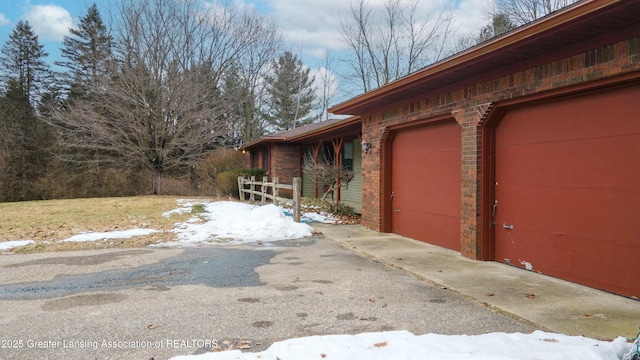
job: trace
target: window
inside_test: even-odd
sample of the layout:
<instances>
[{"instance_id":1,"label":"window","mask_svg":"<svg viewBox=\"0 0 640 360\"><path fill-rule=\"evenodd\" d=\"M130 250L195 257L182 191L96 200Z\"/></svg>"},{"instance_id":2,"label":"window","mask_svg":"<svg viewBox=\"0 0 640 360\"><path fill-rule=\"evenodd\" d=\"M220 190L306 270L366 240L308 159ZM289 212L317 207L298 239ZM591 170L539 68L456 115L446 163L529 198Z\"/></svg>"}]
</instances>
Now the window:
<instances>
[{"instance_id":1,"label":"window","mask_svg":"<svg viewBox=\"0 0 640 360\"><path fill-rule=\"evenodd\" d=\"M349 170L353 170L354 146L353 141L348 141L350 142L345 142L343 145L342 158L342 165L345 169Z\"/></svg>"},{"instance_id":2,"label":"window","mask_svg":"<svg viewBox=\"0 0 640 360\"><path fill-rule=\"evenodd\" d=\"M269 149L267 148L266 147L263 151L263 169L266 171L264 172L269 172Z\"/></svg>"}]
</instances>

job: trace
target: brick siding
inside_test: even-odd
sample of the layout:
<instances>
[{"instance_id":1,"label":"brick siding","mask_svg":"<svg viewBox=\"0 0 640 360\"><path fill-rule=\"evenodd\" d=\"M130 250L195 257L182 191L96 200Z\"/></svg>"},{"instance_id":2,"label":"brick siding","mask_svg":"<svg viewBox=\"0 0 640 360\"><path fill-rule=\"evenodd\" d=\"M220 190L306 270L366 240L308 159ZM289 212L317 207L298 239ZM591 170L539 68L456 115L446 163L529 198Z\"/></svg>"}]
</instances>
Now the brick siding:
<instances>
[{"instance_id":1,"label":"brick siding","mask_svg":"<svg viewBox=\"0 0 640 360\"><path fill-rule=\"evenodd\" d=\"M300 146L291 144L276 144L271 147L271 171L270 176L279 178L280 183L287 184L293 184L293 177L301 177L300 152Z\"/></svg>"}]
</instances>

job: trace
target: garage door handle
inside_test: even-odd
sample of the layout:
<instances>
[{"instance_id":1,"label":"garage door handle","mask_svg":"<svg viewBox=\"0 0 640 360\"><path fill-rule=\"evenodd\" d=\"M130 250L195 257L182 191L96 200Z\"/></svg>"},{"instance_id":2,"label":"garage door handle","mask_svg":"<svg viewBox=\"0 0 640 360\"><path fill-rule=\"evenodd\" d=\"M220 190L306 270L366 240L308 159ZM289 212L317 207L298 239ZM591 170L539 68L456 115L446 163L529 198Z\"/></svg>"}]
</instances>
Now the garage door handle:
<instances>
[{"instance_id":1,"label":"garage door handle","mask_svg":"<svg viewBox=\"0 0 640 360\"><path fill-rule=\"evenodd\" d=\"M394 197L394 192L392 191L390 195L390 201L392 201Z\"/></svg>"},{"instance_id":2,"label":"garage door handle","mask_svg":"<svg viewBox=\"0 0 640 360\"><path fill-rule=\"evenodd\" d=\"M400 213L400 209L396 209L394 210L396 213Z\"/></svg>"},{"instance_id":3,"label":"garage door handle","mask_svg":"<svg viewBox=\"0 0 640 360\"><path fill-rule=\"evenodd\" d=\"M514 229L514 225L511 225L503 224L503 228L512 230Z\"/></svg>"}]
</instances>

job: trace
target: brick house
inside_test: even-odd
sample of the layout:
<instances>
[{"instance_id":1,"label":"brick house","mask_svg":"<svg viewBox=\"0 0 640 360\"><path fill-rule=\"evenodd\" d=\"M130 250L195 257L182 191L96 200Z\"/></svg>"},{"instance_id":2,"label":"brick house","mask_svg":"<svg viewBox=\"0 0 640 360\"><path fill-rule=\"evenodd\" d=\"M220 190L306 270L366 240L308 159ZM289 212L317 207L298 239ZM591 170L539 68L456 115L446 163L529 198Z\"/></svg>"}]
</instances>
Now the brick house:
<instances>
[{"instance_id":1,"label":"brick house","mask_svg":"<svg viewBox=\"0 0 640 360\"><path fill-rule=\"evenodd\" d=\"M622 295L640 297L640 0L584 0L501 36L478 45L396 81L330 108L330 113L359 116L361 120L362 141L372 145L370 151L362 154L362 219L365 226L378 231L396 233L458 251L468 258L501 262Z\"/></svg>"},{"instance_id":2,"label":"brick house","mask_svg":"<svg viewBox=\"0 0 640 360\"><path fill-rule=\"evenodd\" d=\"M281 183L291 184L294 177L302 177L302 196L316 198L321 197L324 191L323 185L317 181L309 174L303 174L302 168L305 157L314 161L320 161L323 155L340 166L344 166L353 170L354 176L347 186L339 189L333 195L333 199L352 206L357 212L361 212L362 200L361 149L360 134L362 126L359 117L350 117L346 119L333 119L316 123L282 132L268 135L244 146L240 149L251 154L251 167L264 169L269 177L278 177Z\"/></svg>"}]
</instances>

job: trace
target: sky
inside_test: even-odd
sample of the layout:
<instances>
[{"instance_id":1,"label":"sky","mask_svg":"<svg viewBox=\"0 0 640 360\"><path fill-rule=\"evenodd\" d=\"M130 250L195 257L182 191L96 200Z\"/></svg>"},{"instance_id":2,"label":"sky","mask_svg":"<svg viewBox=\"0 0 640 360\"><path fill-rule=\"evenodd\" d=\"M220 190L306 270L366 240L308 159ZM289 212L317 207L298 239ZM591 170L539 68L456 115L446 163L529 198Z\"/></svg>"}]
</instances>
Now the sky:
<instances>
[{"instance_id":1,"label":"sky","mask_svg":"<svg viewBox=\"0 0 640 360\"><path fill-rule=\"evenodd\" d=\"M284 38L289 49L300 57L307 66L312 69L312 73L323 72L325 54L329 53L333 58L344 46L340 36L341 22L348 13L350 3L356 0L221 0L233 2L239 6L247 6L265 14L276 23ZM107 23L113 0L1 0L0 5L0 44L3 46L19 21L27 20L50 56L46 59L51 63L60 59L60 49L64 36L68 34L68 28L76 26L80 18L86 15L88 8L95 2L100 10L103 20ZM477 34L480 28L489 22L484 14L495 0L419 0L421 9L425 12L442 9L454 12L454 27L459 33ZM383 4L387 0L366 0L372 6ZM200 0L210 2L215 0Z\"/></svg>"},{"instance_id":2,"label":"sky","mask_svg":"<svg viewBox=\"0 0 640 360\"><path fill-rule=\"evenodd\" d=\"M274 343L266 350L258 353L244 352L237 350L174 357L173 360L246 360L253 359L274 360L278 359L377 360L421 360L426 358L436 360L539 360L614 360L631 359L631 355L638 351L638 343L630 344L623 336L607 342L578 336L568 336L551 332L536 331L530 334L514 333L492 333L470 336L465 335L413 334L405 330L349 335L339 334L320 336L311 336L286 340ZM259 206L236 202L224 201L209 202L201 200L179 199L174 209L163 214L169 218L173 213L190 213L195 204L203 204L206 211L194 216L189 220L175 225L176 241L169 243L162 243L155 246L224 246L251 243L258 245L255 249L267 248L281 240L301 238L312 235L312 228L306 224L293 222L292 217L286 216L282 208L272 205ZM135 228L104 233L81 233L60 241L102 241L113 238L125 238L147 234L155 230ZM12 246L23 246L29 244L31 240L0 242L0 250L10 250ZM314 220L331 221L330 217L325 214L314 214Z\"/></svg>"}]
</instances>

